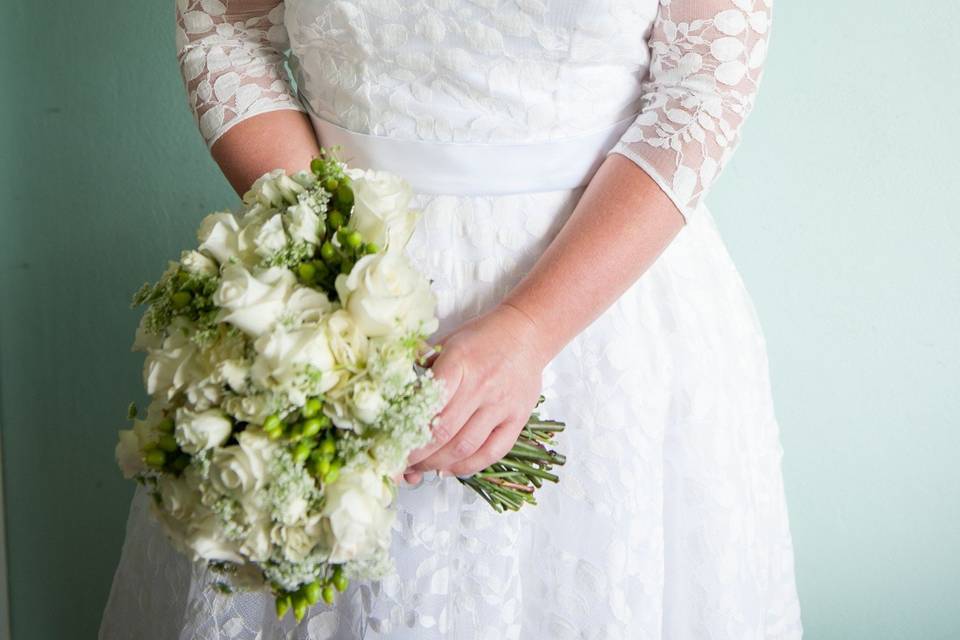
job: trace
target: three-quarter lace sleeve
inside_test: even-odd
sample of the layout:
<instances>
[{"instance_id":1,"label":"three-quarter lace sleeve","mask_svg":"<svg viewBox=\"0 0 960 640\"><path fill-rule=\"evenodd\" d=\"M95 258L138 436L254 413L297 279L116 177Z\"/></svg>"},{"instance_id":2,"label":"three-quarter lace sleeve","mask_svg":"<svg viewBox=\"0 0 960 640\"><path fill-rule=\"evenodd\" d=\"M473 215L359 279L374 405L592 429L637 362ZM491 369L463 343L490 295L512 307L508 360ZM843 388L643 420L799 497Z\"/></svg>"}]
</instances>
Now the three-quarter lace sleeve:
<instances>
[{"instance_id":1,"label":"three-quarter lace sleeve","mask_svg":"<svg viewBox=\"0 0 960 640\"><path fill-rule=\"evenodd\" d=\"M189 102L201 133L209 148L233 126L245 119L264 112L285 109L304 111L291 86L285 64L285 53L289 45L283 19L284 5L282 0L176 0L176 44L179 63Z\"/></svg>"},{"instance_id":2,"label":"three-quarter lace sleeve","mask_svg":"<svg viewBox=\"0 0 960 640\"><path fill-rule=\"evenodd\" d=\"M636 120L608 153L618 153L632 160L649 174L672 200L687 221L732 154L740 138L740 129L751 109L762 73L771 21L772 0L660 0L659 11L649 39L651 58L648 74L642 86L641 110Z\"/></svg>"}]
</instances>

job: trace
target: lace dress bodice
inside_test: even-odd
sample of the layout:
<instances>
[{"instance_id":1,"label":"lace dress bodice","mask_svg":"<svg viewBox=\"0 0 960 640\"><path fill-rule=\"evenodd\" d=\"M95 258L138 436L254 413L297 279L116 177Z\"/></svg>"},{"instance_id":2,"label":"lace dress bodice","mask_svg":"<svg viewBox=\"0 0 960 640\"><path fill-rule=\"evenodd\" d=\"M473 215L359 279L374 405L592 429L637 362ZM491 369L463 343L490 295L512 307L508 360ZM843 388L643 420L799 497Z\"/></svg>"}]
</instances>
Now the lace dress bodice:
<instances>
[{"instance_id":1,"label":"lace dress bodice","mask_svg":"<svg viewBox=\"0 0 960 640\"><path fill-rule=\"evenodd\" d=\"M235 124L257 114L279 109L309 110L344 128L374 135L445 142L530 142L561 138L596 129L635 114L635 122L608 152L626 156L647 171L688 219L721 170L739 140L741 126L752 106L765 58L773 0L420 0L411 2L387 0L177 0L177 51L191 106L205 140L211 146ZM295 91L284 66L288 59L297 86Z\"/></svg>"}]
</instances>

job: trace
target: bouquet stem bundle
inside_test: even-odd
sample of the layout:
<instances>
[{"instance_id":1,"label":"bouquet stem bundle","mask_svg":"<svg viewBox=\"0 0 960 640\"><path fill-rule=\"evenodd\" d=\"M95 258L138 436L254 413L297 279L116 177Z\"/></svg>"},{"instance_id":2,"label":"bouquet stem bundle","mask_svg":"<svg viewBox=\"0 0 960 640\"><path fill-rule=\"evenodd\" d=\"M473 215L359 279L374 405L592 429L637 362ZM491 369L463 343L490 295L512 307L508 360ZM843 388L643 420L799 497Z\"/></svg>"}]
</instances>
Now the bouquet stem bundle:
<instances>
[{"instance_id":1,"label":"bouquet stem bundle","mask_svg":"<svg viewBox=\"0 0 960 640\"><path fill-rule=\"evenodd\" d=\"M550 448L555 444L553 439L556 433L564 431L565 424L559 421L542 419L535 411L523 428L516 442L509 453L499 461L470 477L458 478L461 483L473 489L499 513L507 510L516 511L525 504L537 504L533 492L541 486L544 480L556 483L560 478L551 472L554 465L564 465L566 457Z\"/></svg>"}]
</instances>

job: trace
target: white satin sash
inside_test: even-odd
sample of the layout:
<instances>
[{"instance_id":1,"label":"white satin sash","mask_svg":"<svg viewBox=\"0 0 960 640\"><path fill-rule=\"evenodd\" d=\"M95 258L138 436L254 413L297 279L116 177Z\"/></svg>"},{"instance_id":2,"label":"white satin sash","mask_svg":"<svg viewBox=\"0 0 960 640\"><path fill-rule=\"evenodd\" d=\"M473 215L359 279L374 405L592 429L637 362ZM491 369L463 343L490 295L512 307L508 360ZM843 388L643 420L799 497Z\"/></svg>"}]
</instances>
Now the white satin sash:
<instances>
[{"instance_id":1,"label":"white satin sash","mask_svg":"<svg viewBox=\"0 0 960 640\"><path fill-rule=\"evenodd\" d=\"M586 185L599 167L608 152L635 119L633 115L596 130L575 136L541 142L523 143L469 143L411 140L372 135L348 130L316 115L307 107L308 112L321 145L328 148L338 144L342 147L337 157L354 167L388 171L406 179L416 193L463 195L498 195L572 189Z\"/></svg>"}]
</instances>

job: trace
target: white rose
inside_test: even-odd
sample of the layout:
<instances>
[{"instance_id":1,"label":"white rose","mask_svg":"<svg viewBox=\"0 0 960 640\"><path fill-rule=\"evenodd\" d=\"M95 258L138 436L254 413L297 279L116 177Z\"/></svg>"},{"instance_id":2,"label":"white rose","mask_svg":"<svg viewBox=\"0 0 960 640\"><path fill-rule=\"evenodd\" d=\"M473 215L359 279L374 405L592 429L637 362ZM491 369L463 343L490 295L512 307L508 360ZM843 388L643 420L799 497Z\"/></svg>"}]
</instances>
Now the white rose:
<instances>
[{"instance_id":1,"label":"white rose","mask_svg":"<svg viewBox=\"0 0 960 640\"><path fill-rule=\"evenodd\" d=\"M188 527L185 544L194 554L194 560L198 559L233 562L238 564L243 562L243 558L239 553L238 545L225 537L223 533L223 527L218 517L212 513L203 518L192 521Z\"/></svg>"},{"instance_id":2,"label":"white rose","mask_svg":"<svg viewBox=\"0 0 960 640\"><path fill-rule=\"evenodd\" d=\"M255 251L260 257L269 257L281 250L286 246L288 240L284 230L282 216L279 214L275 214L257 228L253 240Z\"/></svg>"},{"instance_id":3,"label":"white rose","mask_svg":"<svg viewBox=\"0 0 960 640\"><path fill-rule=\"evenodd\" d=\"M273 394L261 393L259 394L236 396L232 395L225 398L222 405L223 409L238 420L261 424L270 415L278 411L278 407L274 403Z\"/></svg>"},{"instance_id":4,"label":"white rose","mask_svg":"<svg viewBox=\"0 0 960 640\"><path fill-rule=\"evenodd\" d=\"M271 550L271 524L269 520L265 519L256 522L252 525L246 538L240 547L240 552L249 559L254 562L261 562L269 558Z\"/></svg>"},{"instance_id":5,"label":"white rose","mask_svg":"<svg viewBox=\"0 0 960 640\"><path fill-rule=\"evenodd\" d=\"M386 402L375 384L368 380L361 380L354 384L352 394L351 403L354 415L361 421L369 424L375 422L385 407Z\"/></svg>"},{"instance_id":6,"label":"white rose","mask_svg":"<svg viewBox=\"0 0 960 640\"><path fill-rule=\"evenodd\" d=\"M320 225L320 218L305 202L288 208L287 223L287 231L292 239L307 242L314 245L319 243Z\"/></svg>"},{"instance_id":7,"label":"white rose","mask_svg":"<svg viewBox=\"0 0 960 640\"><path fill-rule=\"evenodd\" d=\"M304 404L307 395L317 395L331 388L339 378L334 369L335 362L327 341L322 325L307 324L295 329L290 329L278 324L269 332L259 337L253 344L258 355L251 366L251 377L260 388L286 392L293 404ZM308 374L308 365L322 374L314 379Z\"/></svg>"},{"instance_id":8,"label":"white rose","mask_svg":"<svg viewBox=\"0 0 960 640\"><path fill-rule=\"evenodd\" d=\"M187 520L193 513L200 500L200 495L195 483L185 474L179 478L164 474L159 480L156 488L159 492L163 509L174 518L181 520Z\"/></svg>"},{"instance_id":9,"label":"white rose","mask_svg":"<svg viewBox=\"0 0 960 640\"><path fill-rule=\"evenodd\" d=\"M196 328L193 323L183 316L177 316L172 321L160 348L149 350L144 362L143 373L144 382L147 392L151 395L163 397L170 401L179 390L190 383L202 380L209 374L198 354L198 347L190 338Z\"/></svg>"},{"instance_id":10,"label":"white rose","mask_svg":"<svg viewBox=\"0 0 960 640\"><path fill-rule=\"evenodd\" d=\"M284 169L275 169L259 177L243 196L243 201L247 204L260 203L264 205L279 208L285 205L296 203L298 194L304 191L304 187L296 180L286 175Z\"/></svg>"},{"instance_id":11,"label":"white rose","mask_svg":"<svg viewBox=\"0 0 960 640\"><path fill-rule=\"evenodd\" d=\"M197 236L200 243L199 249L213 256L221 265L229 263L231 258L241 259L241 251L239 235L240 231L238 223L234 215L229 212L218 212L207 215L201 223Z\"/></svg>"},{"instance_id":12,"label":"white rose","mask_svg":"<svg viewBox=\"0 0 960 640\"><path fill-rule=\"evenodd\" d=\"M182 251L180 262L184 270L193 274L205 276L214 276L218 274L219 268L215 261L199 252L194 250Z\"/></svg>"},{"instance_id":13,"label":"white rose","mask_svg":"<svg viewBox=\"0 0 960 640\"><path fill-rule=\"evenodd\" d=\"M326 489L326 500L322 514L328 520L332 539L329 563L340 563L359 558L367 557L378 548L389 545L394 512L388 508L393 494L380 475L372 471L347 468L340 475L337 481L330 484Z\"/></svg>"},{"instance_id":14,"label":"white rose","mask_svg":"<svg viewBox=\"0 0 960 640\"><path fill-rule=\"evenodd\" d=\"M367 336L374 337L401 334L417 329L429 335L437 329L438 322L435 316L436 299L426 278L414 269L403 254L387 252L365 256L359 260L348 275L340 274L335 283L342 305L348 310L359 327Z\"/></svg>"},{"instance_id":15,"label":"white rose","mask_svg":"<svg viewBox=\"0 0 960 640\"><path fill-rule=\"evenodd\" d=\"M332 353L338 363L348 368L355 369L361 367L367 359L368 339L354 321L352 316L347 311L339 309L328 316L326 320L326 331Z\"/></svg>"},{"instance_id":16,"label":"white rose","mask_svg":"<svg viewBox=\"0 0 960 640\"><path fill-rule=\"evenodd\" d=\"M232 428L231 422L221 410L215 409L210 409L200 412L194 412L184 407L179 407L176 412L175 423L176 423L175 436L178 443L183 450L191 455L213 447L219 446L225 442L231 434Z\"/></svg>"},{"instance_id":17,"label":"white rose","mask_svg":"<svg viewBox=\"0 0 960 640\"><path fill-rule=\"evenodd\" d=\"M324 293L311 287L297 286L289 296L283 315L291 320L292 324L297 325L305 323L317 323L331 309L332 305Z\"/></svg>"},{"instance_id":18,"label":"white rose","mask_svg":"<svg viewBox=\"0 0 960 640\"><path fill-rule=\"evenodd\" d=\"M295 283L295 278L289 270L281 267L273 267L255 277L241 265L231 264L224 268L221 282L213 297L213 302L222 308L220 312L219 321L231 323L247 333L255 337L267 332L282 313L288 296Z\"/></svg>"},{"instance_id":19,"label":"white rose","mask_svg":"<svg viewBox=\"0 0 960 640\"><path fill-rule=\"evenodd\" d=\"M238 444L214 450L210 473L213 484L223 493L239 498L263 487L267 477L270 460L276 450L274 446L262 432L257 430L247 429L237 435Z\"/></svg>"},{"instance_id":20,"label":"white rose","mask_svg":"<svg viewBox=\"0 0 960 640\"><path fill-rule=\"evenodd\" d=\"M360 233L365 241L375 243L381 247L389 247L395 250L404 248L412 234L417 220L417 213L407 208L413 193L408 183L396 175L383 171L370 170L353 180L354 206L349 225Z\"/></svg>"},{"instance_id":21,"label":"white rose","mask_svg":"<svg viewBox=\"0 0 960 640\"><path fill-rule=\"evenodd\" d=\"M273 542L280 547L286 559L292 562L302 562L311 553L318 541L317 537L310 535L302 526L287 526L278 524L274 526L271 535Z\"/></svg>"}]
</instances>

